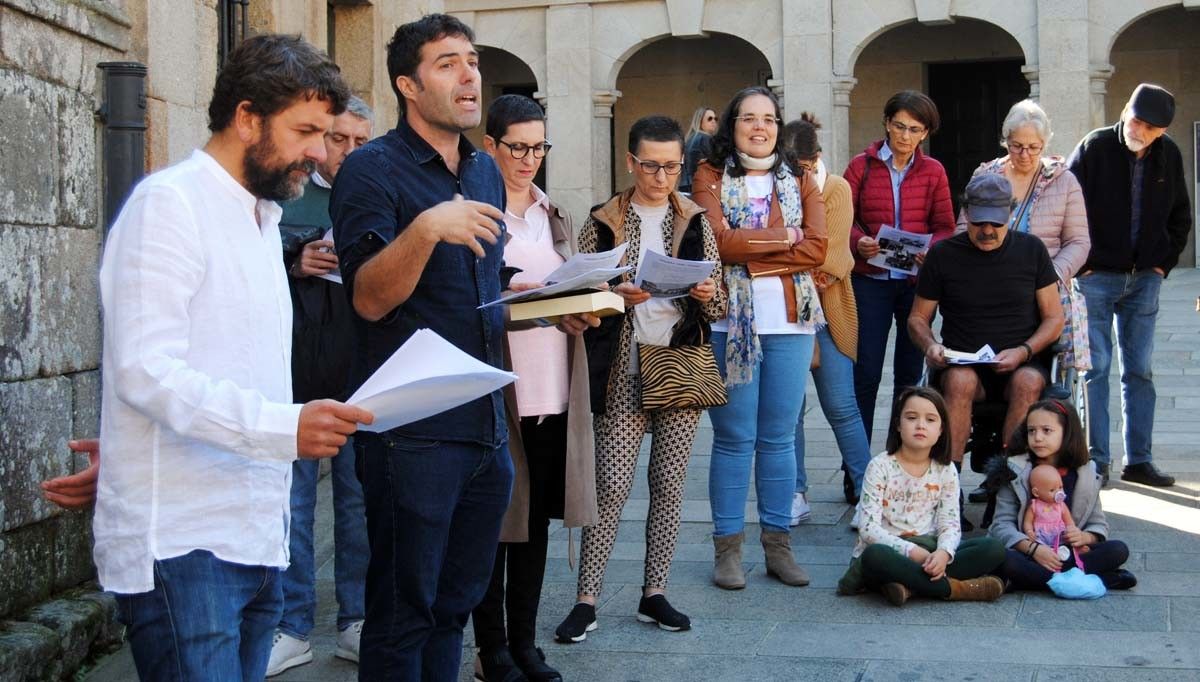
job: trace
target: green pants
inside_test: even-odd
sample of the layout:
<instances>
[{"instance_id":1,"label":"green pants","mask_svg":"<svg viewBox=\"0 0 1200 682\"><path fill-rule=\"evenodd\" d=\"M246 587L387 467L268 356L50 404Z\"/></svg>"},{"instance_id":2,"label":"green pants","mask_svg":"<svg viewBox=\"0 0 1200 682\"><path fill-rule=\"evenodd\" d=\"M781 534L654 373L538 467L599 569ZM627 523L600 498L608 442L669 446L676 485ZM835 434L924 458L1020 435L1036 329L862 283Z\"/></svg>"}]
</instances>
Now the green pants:
<instances>
[{"instance_id":1,"label":"green pants","mask_svg":"<svg viewBox=\"0 0 1200 682\"><path fill-rule=\"evenodd\" d=\"M950 586L948 578L962 580L974 578L993 572L1004 562L1006 554L1004 545L988 536L962 540L953 560L947 567L946 577L933 582L921 565L886 545L876 544L868 547L861 556L862 577L866 587L875 590L887 583L896 582L903 584L915 594L923 597L944 599L950 597Z\"/></svg>"}]
</instances>

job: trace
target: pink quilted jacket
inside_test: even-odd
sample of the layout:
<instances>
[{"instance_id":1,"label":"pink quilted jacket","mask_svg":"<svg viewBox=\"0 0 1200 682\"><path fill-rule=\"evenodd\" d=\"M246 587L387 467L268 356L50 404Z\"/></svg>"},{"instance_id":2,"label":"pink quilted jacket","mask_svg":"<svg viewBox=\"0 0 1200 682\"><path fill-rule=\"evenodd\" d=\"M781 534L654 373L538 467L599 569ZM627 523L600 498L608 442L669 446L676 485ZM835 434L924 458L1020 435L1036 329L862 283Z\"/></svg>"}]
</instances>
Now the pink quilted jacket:
<instances>
[{"instance_id":1,"label":"pink quilted jacket","mask_svg":"<svg viewBox=\"0 0 1200 682\"><path fill-rule=\"evenodd\" d=\"M1059 279L1066 283L1075 276L1086 261L1091 245L1085 204L1080 184L1060 156L1042 158L1042 170L1036 181L1035 190L1036 194L1029 220L1030 233L1040 238L1048 251ZM1008 156L982 163L974 173L1001 173ZM968 223L964 212L960 211L955 232L965 231ZM1017 197L1016 201L1021 201L1024 197Z\"/></svg>"}]
</instances>

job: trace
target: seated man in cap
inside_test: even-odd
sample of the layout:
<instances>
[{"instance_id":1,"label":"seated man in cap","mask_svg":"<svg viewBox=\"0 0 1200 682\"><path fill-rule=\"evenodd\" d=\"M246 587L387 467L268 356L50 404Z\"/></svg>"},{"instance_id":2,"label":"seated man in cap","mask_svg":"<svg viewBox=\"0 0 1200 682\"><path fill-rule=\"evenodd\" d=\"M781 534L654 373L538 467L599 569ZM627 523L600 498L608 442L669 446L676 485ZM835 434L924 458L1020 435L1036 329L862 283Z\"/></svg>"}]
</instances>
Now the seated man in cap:
<instances>
[{"instance_id":1,"label":"seated man in cap","mask_svg":"<svg viewBox=\"0 0 1200 682\"><path fill-rule=\"evenodd\" d=\"M1008 406L1002 437L1006 442L1047 384L1051 348L1060 335L1065 318L1056 284L1057 277L1045 246L1036 236L1008 229L1012 197L1011 184L1000 174L981 174L972 179L966 189L965 208L969 224L967 231L933 245L919 274L915 299L907 324L912 341L922 350L932 371L929 383L943 392L949 412L952 460L960 464L969 435L973 401L1006 399ZM974 353L986 344L995 351L994 362L986 364L949 364L946 350ZM942 342L936 341L930 324L939 306L943 317Z\"/></svg>"},{"instance_id":2,"label":"seated man in cap","mask_svg":"<svg viewBox=\"0 0 1200 682\"><path fill-rule=\"evenodd\" d=\"M1126 462L1121 479L1158 487L1172 486L1176 479L1159 471L1152 463L1152 435L1156 398L1151 365L1161 284L1184 250L1191 228L1192 217L1180 148L1165 132L1175 116L1175 101L1170 92L1158 86L1143 83L1135 89L1117 124L1091 132L1081 141L1068 162L1081 185L1087 211L1092 248L1077 280L1086 300L1092 367L1086 374L1089 442L1090 454L1107 484L1110 464L1109 377L1115 341L1121 362L1123 429Z\"/></svg>"}]
</instances>

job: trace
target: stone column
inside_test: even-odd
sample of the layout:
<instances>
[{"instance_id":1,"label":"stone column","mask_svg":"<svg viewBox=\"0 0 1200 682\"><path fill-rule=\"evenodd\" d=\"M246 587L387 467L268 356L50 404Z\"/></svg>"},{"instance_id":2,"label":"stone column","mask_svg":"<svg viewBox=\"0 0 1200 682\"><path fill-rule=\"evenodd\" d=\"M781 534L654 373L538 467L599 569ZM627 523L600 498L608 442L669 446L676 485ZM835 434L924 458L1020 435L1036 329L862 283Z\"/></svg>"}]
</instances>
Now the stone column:
<instances>
[{"instance_id":1,"label":"stone column","mask_svg":"<svg viewBox=\"0 0 1200 682\"><path fill-rule=\"evenodd\" d=\"M546 9L546 78L544 90L534 95L547 111L548 135L555 145L551 162L547 164L547 191L580 225L589 208L595 203L593 177L599 173L594 167L603 158L603 187L608 188L608 135L606 127L603 145L598 145L595 139L593 111L591 30L592 16L590 7L584 4L551 6Z\"/></svg>"},{"instance_id":2,"label":"stone column","mask_svg":"<svg viewBox=\"0 0 1200 682\"><path fill-rule=\"evenodd\" d=\"M830 2L784 2L782 7L783 73L773 75L780 82L781 100L784 105L785 119L796 119L804 111L813 112L824 125L817 137L825 152L825 160L832 172L840 172L845 160L839 153L835 139L836 115L830 81L833 72L832 15Z\"/></svg>"},{"instance_id":3,"label":"stone column","mask_svg":"<svg viewBox=\"0 0 1200 682\"><path fill-rule=\"evenodd\" d=\"M1081 138L1093 127L1091 88L1090 84L1088 3L1084 0L1038 0L1038 99L1053 121L1055 134L1048 153L1068 155Z\"/></svg>"},{"instance_id":4,"label":"stone column","mask_svg":"<svg viewBox=\"0 0 1200 682\"><path fill-rule=\"evenodd\" d=\"M1030 98L1038 102L1040 95L1039 70L1036 64L1031 65L1027 64L1021 67L1022 73L1030 83Z\"/></svg>"},{"instance_id":5,"label":"stone column","mask_svg":"<svg viewBox=\"0 0 1200 682\"><path fill-rule=\"evenodd\" d=\"M593 106L592 117L592 131L591 140L593 153L592 166L592 204L598 203L608 198L613 193L613 171L618 169L613 169L613 142L612 137L613 107L622 94L618 89L594 90L592 97Z\"/></svg>"},{"instance_id":6,"label":"stone column","mask_svg":"<svg viewBox=\"0 0 1200 682\"><path fill-rule=\"evenodd\" d=\"M848 164L853 155L849 147L850 123L849 115L850 101L850 95L858 80L852 77L840 76L833 79L831 84L833 116L832 125L833 148L827 151L826 165L832 172L839 173Z\"/></svg>"},{"instance_id":7,"label":"stone column","mask_svg":"<svg viewBox=\"0 0 1200 682\"><path fill-rule=\"evenodd\" d=\"M1091 126L1092 129L1103 127L1111 123L1106 108L1107 83L1112 76L1115 68L1110 64L1091 64L1089 71ZM1118 116L1120 112L1111 112L1114 119Z\"/></svg>"}]
</instances>

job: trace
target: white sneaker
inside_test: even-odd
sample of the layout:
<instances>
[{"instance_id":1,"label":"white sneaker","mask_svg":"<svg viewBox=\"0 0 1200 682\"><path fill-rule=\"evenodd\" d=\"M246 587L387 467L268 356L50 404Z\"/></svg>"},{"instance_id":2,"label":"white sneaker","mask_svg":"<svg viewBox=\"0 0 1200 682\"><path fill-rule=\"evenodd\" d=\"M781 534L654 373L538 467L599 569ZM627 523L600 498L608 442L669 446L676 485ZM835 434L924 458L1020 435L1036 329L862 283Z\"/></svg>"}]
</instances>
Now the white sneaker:
<instances>
[{"instance_id":1,"label":"white sneaker","mask_svg":"<svg viewBox=\"0 0 1200 682\"><path fill-rule=\"evenodd\" d=\"M791 516L790 525L795 526L809 519L811 515L811 508L806 498L806 494L802 492L796 492L794 495L791 508Z\"/></svg>"},{"instance_id":2,"label":"white sneaker","mask_svg":"<svg viewBox=\"0 0 1200 682\"><path fill-rule=\"evenodd\" d=\"M266 676L272 677L292 668L309 663L313 660L313 656L310 642L293 637L276 630L273 640Z\"/></svg>"},{"instance_id":3,"label":"white sneaker","mask_svg":"<svg viewBox=\"0 0 1200 682\"><path fill-rule=\"evenodd\" d=\"M359 657L361 633L363 625L363 621L359 620L354 622L345 629L338 633L335 656L355 663L359 663Z\"/></svg>"}]
</instances>

